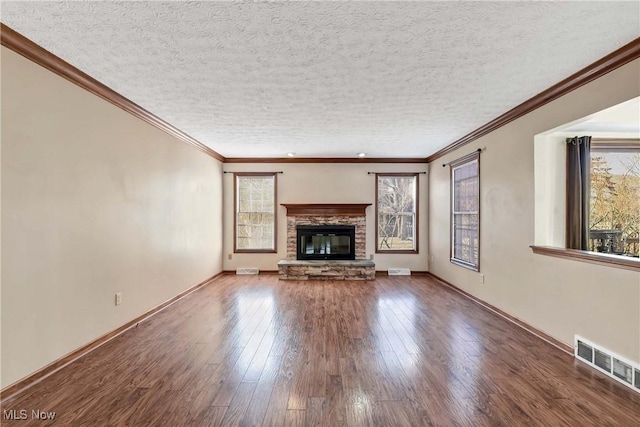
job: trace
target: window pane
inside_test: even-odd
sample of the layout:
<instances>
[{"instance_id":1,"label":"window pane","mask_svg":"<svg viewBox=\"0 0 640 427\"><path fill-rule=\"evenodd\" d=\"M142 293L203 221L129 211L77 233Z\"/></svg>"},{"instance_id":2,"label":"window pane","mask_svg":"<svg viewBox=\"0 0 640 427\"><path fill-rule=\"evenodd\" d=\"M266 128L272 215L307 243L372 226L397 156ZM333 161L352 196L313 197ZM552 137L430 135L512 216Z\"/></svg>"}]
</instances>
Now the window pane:
<instances>
[{"instance_id":1,"label":"window pane","mask_svg":"<svg viewBox=\"0 0 640 427\"><path fill-rule=\"evenodd\" d=\"M637 150L630 150L625 152L615 151L606 151L606 147L591 151L591 176L590 221L589 250L594 251L636 257L640 256L639 236L640 232L640 145Z\"/></svg>"},{"instance_id":2,"label":"window pane","mask_svg":"<svg viewBox=\"0 0 640 427\"><path fill-rule=\"evenodd\" d=\"M478 257L478 214L454 214L453 218L454 222L453 228L454 240L454 258L458 259L465 262L473 265L477 265Z\"/></svg>"},{"instance_id":3,"label":"window pane","mask_svg":"<svg viewBox=\"0 0 640 427\"><path fill-rule=\"evenodd\" d=\"M377 251L416 250L416 213L417 201L416 197L417 175L406 176L378 175L377 211L378 216L377 245Z\"/></svg>"},{"instance_id":4,"label":"window pane","mask_svg":"<svg viewBox=\"0 0 640 427\"><path fill-rule=\"evenodd\" d=\"M245 176L237 175L236 180L236 250L275 250L275 179L274 175L264 176Z\"/></svg>"},{"instance_id":5,"label":"window pane","mask_svg":"<svg viewBox=\"0 0 640 427\"><path fill-rule=\"evenodd\" d=\"M479 178L478 173L479 157L474 157L466 162L452 166L451 171L452 201L452 251L451 255L453 260L457 260L477 270L479 263Z\"/></svg>"}]
</instances>

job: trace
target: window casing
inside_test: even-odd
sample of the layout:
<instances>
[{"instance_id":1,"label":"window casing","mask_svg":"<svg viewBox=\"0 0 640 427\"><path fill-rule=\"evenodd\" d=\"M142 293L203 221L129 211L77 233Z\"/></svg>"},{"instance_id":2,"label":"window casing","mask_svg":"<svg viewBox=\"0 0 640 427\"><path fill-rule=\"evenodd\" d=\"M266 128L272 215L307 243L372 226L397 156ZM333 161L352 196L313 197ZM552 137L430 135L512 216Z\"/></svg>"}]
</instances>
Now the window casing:
<instances>
[{"instance_id":1,"label":"window casing","mask_svg":"<svg viewBox=\"0 0 640 427\"><path fill-rule=\"evenodd\" d=\"M277 178L275 173L234 173L234 253L243 253L276 252L276 229L277 219L276 215L277 197L276 185Z\"/></svg>"},{"instance_id":2,"label":"window casing","mask_svg":"<svg viewBox=\"0 0 640 427\"><path fill-rule=\"evenodd\" d=\"M450 163L451 186L451 263L459 265L479 272L480 230L480 189L479 174L480 170L479 153L476 152Z\"/></svg>"},{"instance_id":3,"label":"window casing","mask_svg":"<svg viewBox=\"0 0 640 427\"><path fill-rule=\"evenodd\" d=\"M376 253L418 253L418 173L398 173L396 174L376 174Z\"/></svg>"}]
</instances>

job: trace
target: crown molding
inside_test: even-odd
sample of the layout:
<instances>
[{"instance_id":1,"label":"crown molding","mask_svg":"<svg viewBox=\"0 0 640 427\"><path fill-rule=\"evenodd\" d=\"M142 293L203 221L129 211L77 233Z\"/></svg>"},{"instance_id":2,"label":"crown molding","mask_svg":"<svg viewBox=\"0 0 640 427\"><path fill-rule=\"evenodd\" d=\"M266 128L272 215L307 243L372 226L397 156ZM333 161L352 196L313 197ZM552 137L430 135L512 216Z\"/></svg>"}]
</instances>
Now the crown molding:
<instances>
[{"instance_id":1,"label":"crown molding","mask_svg":"<svg viewBox=\"0 0 640 427\"><path fill-rule=\"evenodd\" d=\"M311 157L289 158L291 157L277 158L260 157L252 158L228 158L225 159L225 163L426 163L425 158L359 158Z\"/></svg>"},{"instance_id":2,"label":"crown molding","mask_svg":"<svg viewBox=\"0 0 640 427\"><path fill-rule=\"evenodd\" d=\"M640 57L640 37L618 49L531 98L477 129L429 156L425 160L429 163L434 161L441 157L454 151L530 112L624 65Z\"/></svg>"},{"instance_id":3,"label":"crown molding","mask_svg":"<svg viewBox=\"0 0 640 427\"><path fill-rule=\"evenodd\" d=\"M224 157L207 146L118 93L32 41L4 24L0 22L0 43L7 48L95 95L120 108L138 118L182 141L187 143L208 155L222 162L226 161Z\"/></svg>"},{"instance_id":4,"label":"crown molding","mask_svg":"<svg viewBox=\"0 0 640 427\"><path fill-rule=\"evenodd\" d=\"M0 43L7 48L75 84L140 119L190 145L224 163L430 163L439 158L458 149L528 113L640 57L640 37L636 39L510 110L431 155L425 158L329 158L318 157L300 158L266 158L262 157L250 158L226 158L209 147L116 92L112 89L63 60L4 24L0 22Z\"/></svg>"}]
</instances>

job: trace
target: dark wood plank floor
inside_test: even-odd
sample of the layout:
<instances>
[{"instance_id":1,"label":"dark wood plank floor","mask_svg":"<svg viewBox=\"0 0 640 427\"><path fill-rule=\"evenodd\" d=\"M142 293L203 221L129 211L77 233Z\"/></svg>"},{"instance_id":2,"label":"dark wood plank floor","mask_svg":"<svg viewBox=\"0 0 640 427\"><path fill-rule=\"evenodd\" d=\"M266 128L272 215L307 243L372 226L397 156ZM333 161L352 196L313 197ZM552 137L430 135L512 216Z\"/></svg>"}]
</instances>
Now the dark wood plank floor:
<instances>
[{"instance_id":1,"label":"dark wood plank floor","mask_svg":"<svg viewBox=\"0 0 640 427\"><path fill-rule=\"evenodd\" d=\"M225 276L191 295L39 383L3 406L3 411L27 410L29 419L22 421L1 420L3 425L44 425L261 426L371 426L640 426L640 396L578 362L571 357L426 277L380 278L374 282L280 282L276 276ZM31 420L32 409L56 412L54 421Z\"/></svg>"}]
</instances>

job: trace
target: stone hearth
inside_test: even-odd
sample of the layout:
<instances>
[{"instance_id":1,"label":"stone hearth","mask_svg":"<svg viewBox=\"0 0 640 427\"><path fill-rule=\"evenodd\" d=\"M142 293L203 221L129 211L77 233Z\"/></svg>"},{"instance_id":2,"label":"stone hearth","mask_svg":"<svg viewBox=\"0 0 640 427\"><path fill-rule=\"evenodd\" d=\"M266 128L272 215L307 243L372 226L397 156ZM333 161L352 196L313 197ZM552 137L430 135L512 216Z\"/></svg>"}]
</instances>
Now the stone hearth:
<instances>
[{"instance_id":1,"label":"stone hearth","mask_svg":"<svg viewBox=\"0 0 640 427\"><path fill-rule=\"evenodd\" d=\"M279 278L283 280L375 280L375 263L370 260L329 260L325 261L321 260L280 260L278 264Z\"/></svg>"}]
</instances>

